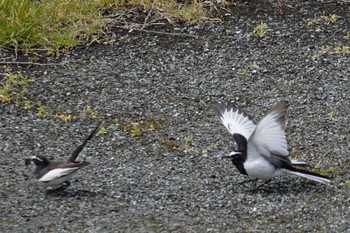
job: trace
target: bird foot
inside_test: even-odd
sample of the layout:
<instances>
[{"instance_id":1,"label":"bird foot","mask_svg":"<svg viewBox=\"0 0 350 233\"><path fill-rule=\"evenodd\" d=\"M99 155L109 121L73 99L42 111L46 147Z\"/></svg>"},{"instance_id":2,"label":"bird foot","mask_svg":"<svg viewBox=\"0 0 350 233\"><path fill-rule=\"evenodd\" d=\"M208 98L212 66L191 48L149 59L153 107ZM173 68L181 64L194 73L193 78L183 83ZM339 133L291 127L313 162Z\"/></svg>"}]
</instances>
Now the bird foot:
<instances>
[{"instance_id":1,"label":"bird foot","mask_svg":"<svg viewBox=\"0 0 350 233\"><path fill-rule=\"evenodd\" d=\"M68 181L67 181L63 183L63 185L55 189L51 189L46 191L46 194L56 194L62 192L68 187L69 187L71 183Z\"/></svg>"},{"instance_id":2,"label":"bird foot","mask_svg":"<svg viewBox=\"0 0 350 233\"><path fill-rule=\"evenodd\" d=\"M252 189L249 190L253 192L254 192L261 188L263 186L272 181L270 178L269 180L267 180L263 183Z\"/></svg>"}]
</instances>

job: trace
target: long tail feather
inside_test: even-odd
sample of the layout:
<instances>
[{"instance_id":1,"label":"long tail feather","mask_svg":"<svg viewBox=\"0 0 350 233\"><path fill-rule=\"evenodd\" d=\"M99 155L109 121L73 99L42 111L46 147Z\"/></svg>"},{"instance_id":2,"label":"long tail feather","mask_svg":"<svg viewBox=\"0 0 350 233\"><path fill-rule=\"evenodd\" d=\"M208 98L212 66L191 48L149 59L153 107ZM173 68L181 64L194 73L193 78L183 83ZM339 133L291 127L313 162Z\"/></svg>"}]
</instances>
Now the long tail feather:
<instances>
[{"instance_id":1,"label":"long tail feather","mask_svg":"<svg viewBox=\"0 0 350 233\"><path fill-rule=\"evenodd\" d=\"M305 163L307 162L296 160L291 160L291 162L293 166L304 167L310 167L309 164Z\"/></svg>"},{"instance_id":2,"label":"long tail feather","mask_svg":"<svg viewBox=\"0 0 350 233\"><path fill-rule=\"evenodd\" d=\"M82 144L77 147L73 152L71 156L68 161L69 162L76 162L77 159L80 153L83 149L88 141L92 139L97 133L102 126L103 122L100 122L95 128L89 136L85 138L85 139Z\"/></svg>"},{"instance_id":3,"label":"long tail feather","mask_svg":"<svg viewBox=\"0 0 350 233\"><path fill-rule=\"evenodd\" d=\"M313 172L300 169L294 168L292 169L294 170L284 169L284 172L291 174L292 174L309 179L323 184L329 184L331 180L327 177Z\"/></svg>"}]
</instances>

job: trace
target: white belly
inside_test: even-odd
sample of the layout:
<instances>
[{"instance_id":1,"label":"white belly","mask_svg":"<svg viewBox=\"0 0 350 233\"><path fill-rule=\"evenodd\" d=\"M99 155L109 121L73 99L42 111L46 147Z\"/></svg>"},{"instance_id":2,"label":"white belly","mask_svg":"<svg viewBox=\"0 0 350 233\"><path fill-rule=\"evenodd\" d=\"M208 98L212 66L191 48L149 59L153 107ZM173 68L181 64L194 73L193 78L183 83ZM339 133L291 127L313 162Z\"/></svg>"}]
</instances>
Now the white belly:
<instances>
[{"instance_id":1,"label":"white belly","mask_svg":"<svg viewBox=\"0 0 350 233\"><path fill-rule=\"evenodd\" d=\"M43 182L39 180L39 182L40 182L46 186L58 186L62 184L72 178L75 173L76 172L72 172L71 174L58 178L55 179L51 181L47 182Z\"/></svg>"},{"instance_id":2,"label":"white belly","mask_svg":"<svg viewBox=\"0 0 350 233\"><path fill-rule=\"evenodd\" d=\"M251 160L247 159L244 165L246 171L248 175L255 178L264 179L270 179L281 174L280 170L276 170L274 166L265 159L263 158L261 159L257 159L259 160L253 159Z\"/></svg>"}]
</instances>

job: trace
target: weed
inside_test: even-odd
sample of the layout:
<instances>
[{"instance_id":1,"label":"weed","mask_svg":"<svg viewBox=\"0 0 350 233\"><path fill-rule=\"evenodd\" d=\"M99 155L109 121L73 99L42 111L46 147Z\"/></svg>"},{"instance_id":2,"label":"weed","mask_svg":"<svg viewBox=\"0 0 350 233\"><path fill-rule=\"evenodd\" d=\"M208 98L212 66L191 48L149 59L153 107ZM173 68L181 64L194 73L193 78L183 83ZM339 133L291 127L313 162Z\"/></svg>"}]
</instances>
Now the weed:
<instances>
[{"instance_id":1,"label":"weed","mask_svg":"<svg viewBox=\"0 0 350 233\"><path fill-rule=\"evenodd\" d=\"M322 46L320 50L313 55L314 60L315 59L318 59L323 55L327 53L327 50L325 46Z\"/></svg>"},{"instance_id":2,"label":"weed","mask_svg":"<svg viewBox=\"0 0 350 233\"><path fill-rule=\"evenodd\" d=\"M342 56L346 56L350 54L350 47L346 46L340 45L336 42L337 43L334 43L333 47L330 47L322 46L320 50L316 53L313 56L314 59L318 59L322 56L327 54L332 55Z\"/></svg>"},{"instance_id":3,"label":"weed","mask_svg":"<svg viewBox=\"0 0 350 233\"><path fill-rule=\"evenodd\" d=\"M84 112L83 114L84 116L88 116L92 118L93 119L97 119L99 114L97 113L99 112L94 111L91 106L87 106L87 108Z\"/></svg>"},{"instance_id":4,"label":"weed","mask_svg":"<svg viewBox=\"0 0 350 233\"><path fill-rule=\"evenodd\" d=\"M248 66L252 69L258 69L259 67L259 66L255 61Z\"/></svg>"},{"instance_id":5,"label":"weed","mask_svg":"<svg viewBox=\"0 0 350 233\"><path fill-rule=\"evenodd\" d=\"M37 117L41 118L46 117L48 116L48 112L46 112L45 107L41 106L37 107Z\"/></svg>"},{"instance_id":6,"label":"weed","mask_svg":"<svg viewBox=\"0 0 350 233\"><path fill-rule=\"evenodd\" d=\"M346 36L344 36L344 39L350 39L350 32L347 32Z\"/></svg>"},{"instance_id":7,"label":"weed","mask_svg":"<svg viewBox=\"0 0 350 233\"><path fill-rule=\"evenodd\" d=\"M139 124L137 123L132 123L132 126L130 132L132 137L136 137L140 135L140 131Z\"/></svg>"},{"instance_id":8,"label":"weed","mask_svg":"<svg viewBox=\"0 0 350 233\"><path fill-rule=\"evenodd\" d=\"M333 47L333 52L331 53L337 55L341 55L345 56L349 54L350 53L349 48L348 46L341 46L337 44L339 43L335 43Z\"/></svg>"},{"instance_id":9,"label":"weed","mask_svg":"<svg viewBox=\"0 0 350 233\"><path fill-rule=\"evenodd\" d=\"M107 134L107 132L105 128L103 127L101 127L98 132L98 135L103 135Z\"/></svg>"},{"instance_id":10,"label":"weed","mask_svg":"<svg viewBox=\"0 0 350 233\"><path fill-rule=\"evenodd\" d=\"M248 75L248 71L245 69L243 69L241 73L241 75L246 76Z\"/></svg>"},{"instance_id":11,"label":"weed","mask_svg":"<svg viewBox=\"0 0 350 233\"><path fill-rule=\"evenodd\" d=\"M322 162L322 160L320 160L314 167L311 171L323 175L327 174L332 173L334 172L335 168L331 167L326 169L320 170L319 169L320 166Z\"/></svg>"},{"instance_id":12,"label":"weed","mask_svg":"<svg viewBox=\"0 0 350 233\"><path fill-rule=\"evenodd\" d=\"M328 25L336 23L337 19L335 15L328 15L330 16L321 15L320 18L313 19L308 22L308 25L309 27L321 24L322 23L328 26Z\"/></svg>"},{"instance_id":13,"label":"weed","mask_svg":"<svg viewBox=\"0 0 350 233\"><path fill-rule=\"evenodd\" d=\"M268 25L262 21L261 21L259 25L255 27L251 33L249 34L254 35L260 37L258 38L263 38L265 35L266 30L268 27Z\"/></svg>"},{"instance_id":14,"label":"weed","mask_svg":"<svg viewBox=\"0 0 350 233\"><path fill-rule=\"evenodd\" d=\"M322 15L320 18L327 24L325 25L329 25L335 23L336 21L337 20L335 15L326 16Z\"/></svg>"},{"instance_id":15,"label":"weed","mask_svg":"<svg viewBox=\"0 0 350 233\"><path fill-rule=\"evenodd\" d=\"M55 114L53 118L54 119L59 119L65 122L69 122L72 121L72 115L68 114L67 115L65 114Z\"/></svg>"},{"instance_id":16,"label":"weed","mask_svg":"<svg viewBox=\"0 0 350 233\"><path fill-rule=\"evenodd\" d=\"M6 73L4 77L1 81L0 95L0 99L1 103L15 103L17 107L20 107L23 103L23 102L27 101L27 97L29 86L32 81L31 79L23 75L19 72L18 72L14 74L8 73ZM29 107L27 106L29 105L25 106L23 107Z\"/></svg>"},{"instance_id":17,"label":"weed","mask_svg":"<svg viewBox=\"0 0 350 233\"><path fill-rule=\"evenodd\" d=\"M30 110L32 107L31 102L28 100L27 99L24 103L24 109L26 110Z\"/></svg>"},{"instance_id":18,"label":"weed","mask_svg":"<svg viewBox=\"0 0 350 233\"><path fill-rule=\"evenodd\" d=\"M335 120L336 111L334 110L333 110L327 114L330 120Z\"/></svg>"},{"instance_id":19,"label":"weed","mask_svg":"<svg viewBox=\"0 0 350 233\"><path fill-rule=\"evenodd\" d=\"M313 19L309 21L308 24L309 27L320 24L320 20L318 19Z\"/></svg>"}]
</instances>

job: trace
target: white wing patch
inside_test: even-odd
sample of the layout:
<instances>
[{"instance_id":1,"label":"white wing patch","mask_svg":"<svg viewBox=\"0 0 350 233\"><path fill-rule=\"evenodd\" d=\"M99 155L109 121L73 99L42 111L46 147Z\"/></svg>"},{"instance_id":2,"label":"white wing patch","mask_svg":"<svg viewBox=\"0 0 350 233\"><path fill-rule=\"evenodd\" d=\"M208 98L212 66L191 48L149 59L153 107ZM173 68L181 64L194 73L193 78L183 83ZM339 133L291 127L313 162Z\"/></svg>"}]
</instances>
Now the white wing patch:
<instances>
[{"instance_id":1,"label":"white wing patch","mask_svg":"<svg viewBox=\"0 0 350 233\"><path fill-rule=\"evenodd\" d=\"M48 172L39 179L38 180L38 181L43 182L50 182L59 178L62 177L66 176L74 172L80 168L78 167L74 167L72 168L57 168L52 170Z\"/></svg>"},{"instance_id":2,"label":"white wing patch","mask_svg":"<svg viewBox=\"0 0 350 233\"><path fill-rule=\"evenodd\" d=\"M284 156L288 156L289 154L287 147L287 142L284 129L286 111L288 107L288 101L282 101L274 107L258 124L254 132L249 139L257 148L260 153L266 156L270 155L272 153Z\"/></svg>"},{"instance_id":3,"label":"white wing patch","mask_svg":"<svg viewBox=\"0 0 350 233\"><path fill-rule=\"evenodd\" d=\"M227 128L232 135L235 134L239 134L243 135L247 140L253 132L256 126L253 121L249 119L249 117L242 112L240 112L238 108L231 107L222 105L220 110L220 106L217 107L216 111L222 124Z\"/></svg>"}]
</instances>

